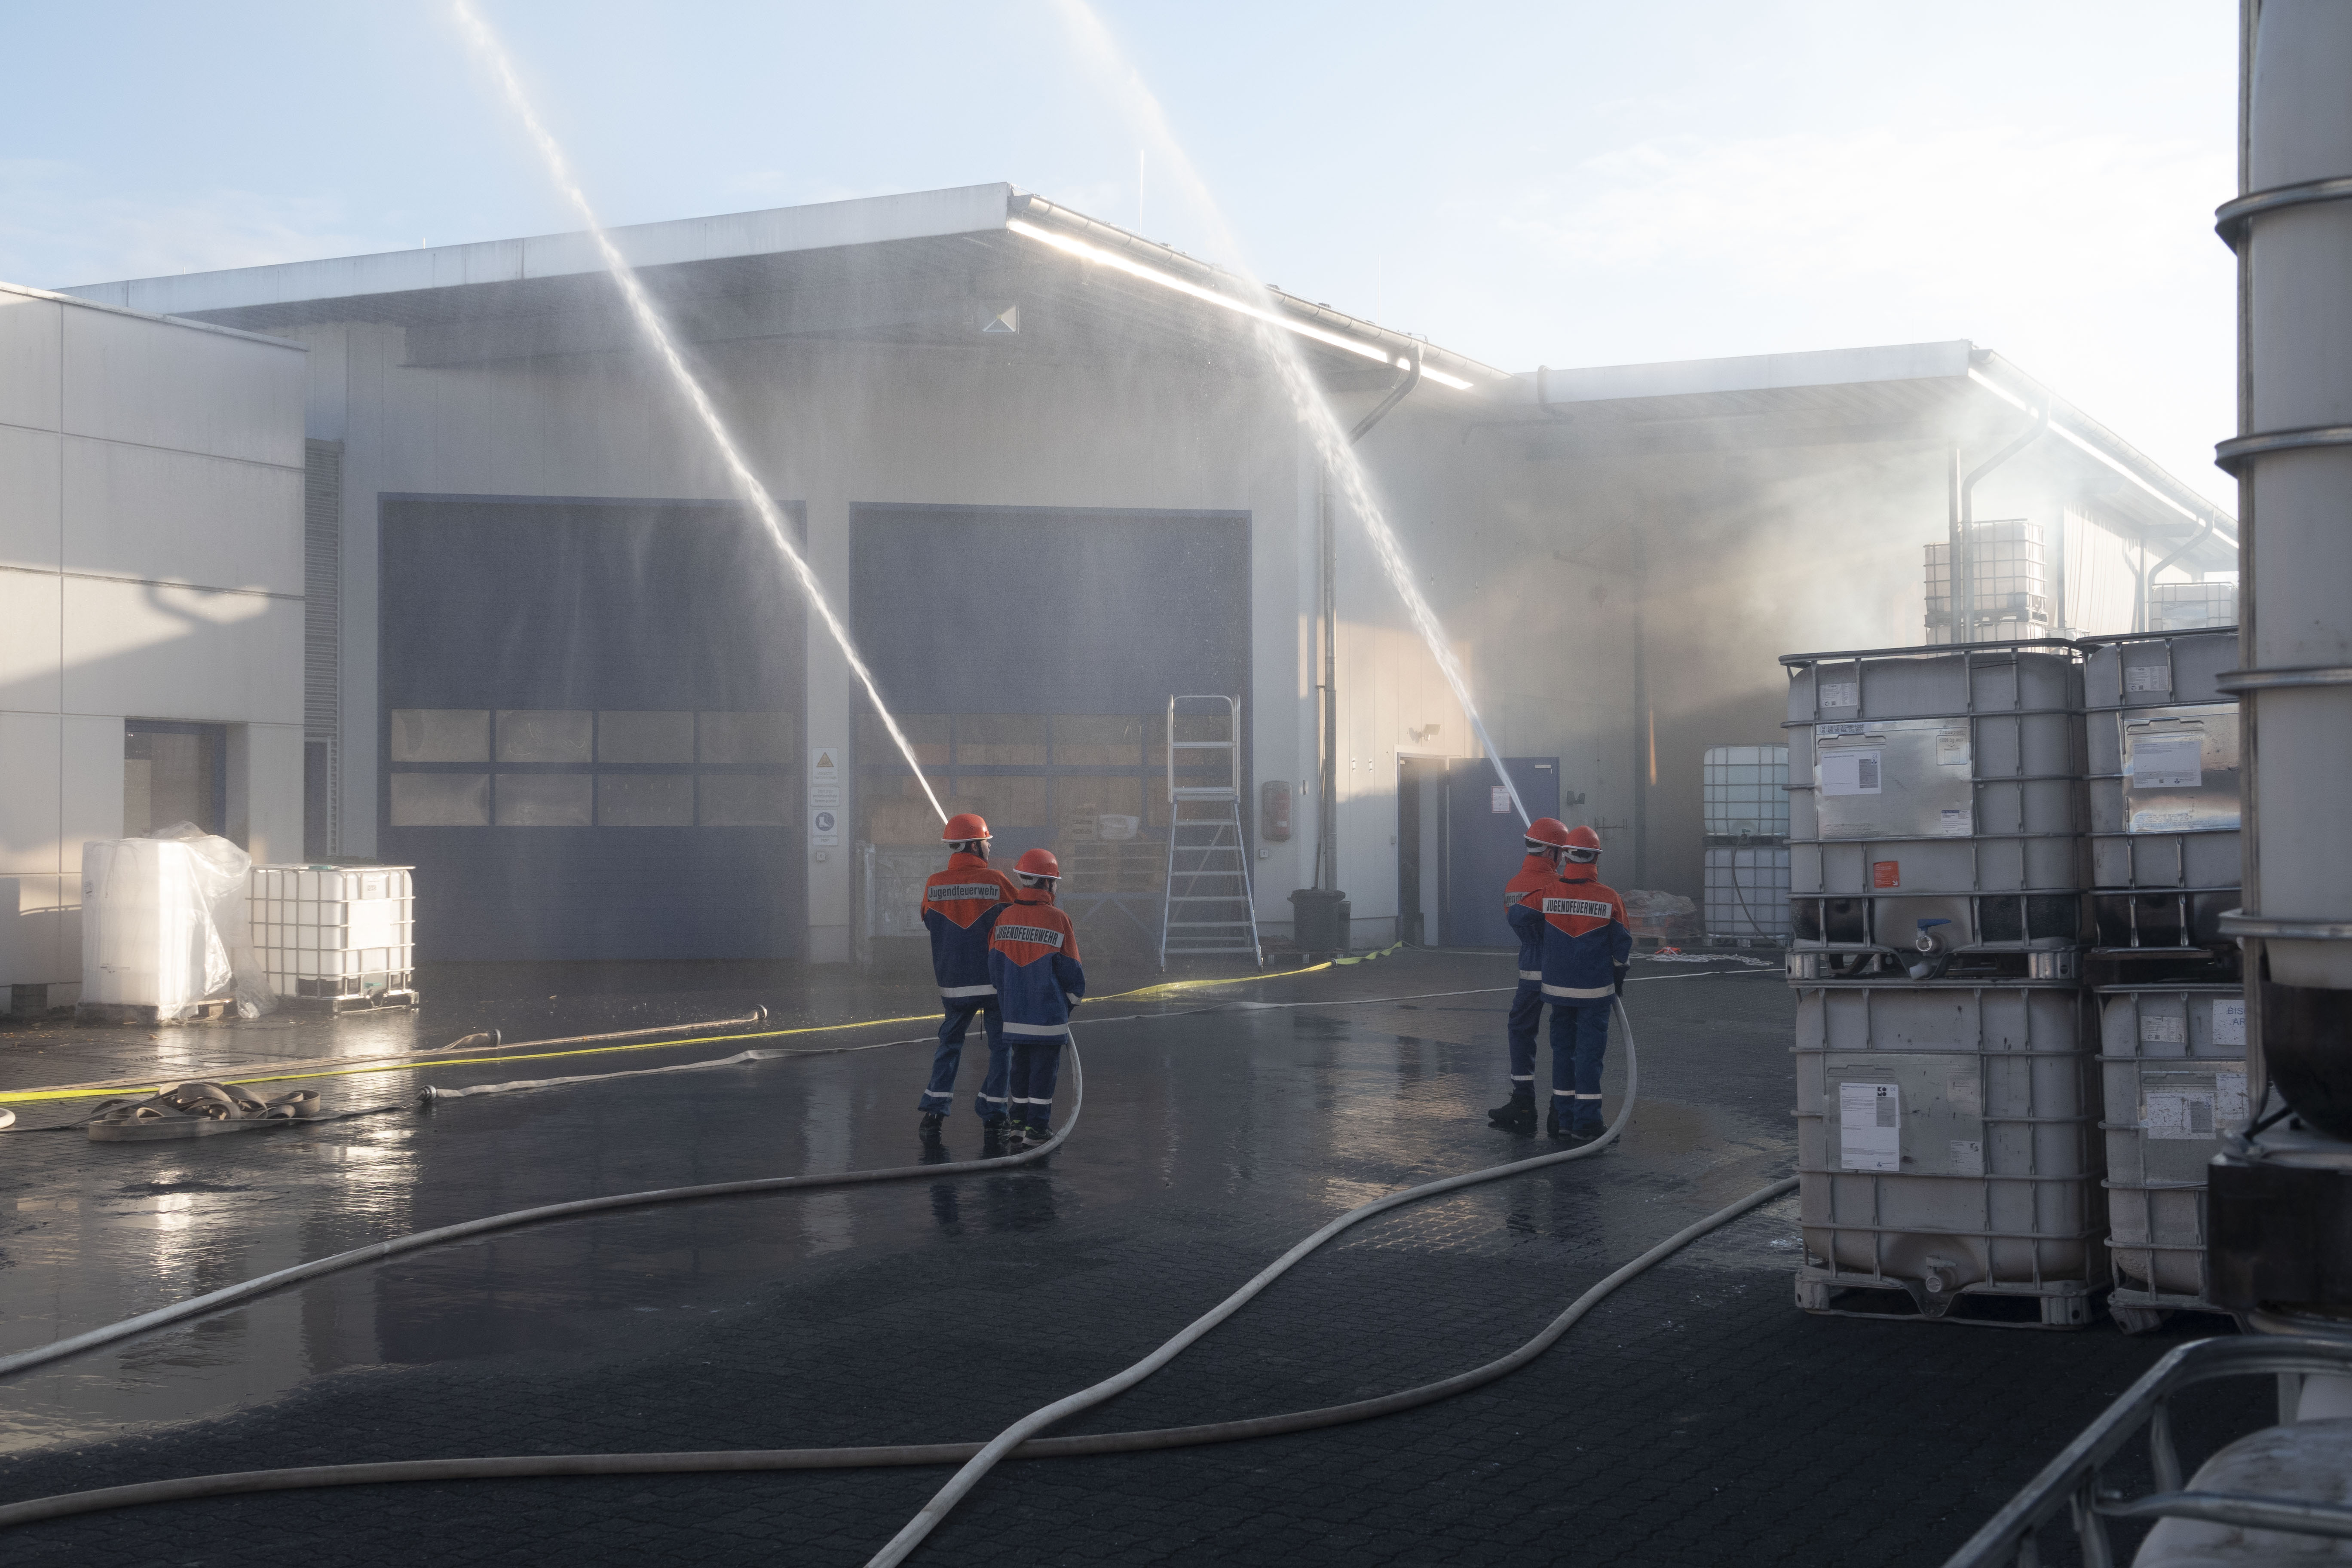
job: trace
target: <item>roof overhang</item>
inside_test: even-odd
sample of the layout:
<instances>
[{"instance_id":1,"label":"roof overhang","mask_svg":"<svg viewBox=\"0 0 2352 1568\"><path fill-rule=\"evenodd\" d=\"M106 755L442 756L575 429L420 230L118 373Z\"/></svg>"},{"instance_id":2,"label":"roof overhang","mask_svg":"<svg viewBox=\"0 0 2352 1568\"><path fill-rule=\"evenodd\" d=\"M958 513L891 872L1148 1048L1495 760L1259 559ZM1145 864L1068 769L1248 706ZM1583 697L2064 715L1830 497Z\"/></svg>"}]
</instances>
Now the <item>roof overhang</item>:
<instances>
[{"instance_id":1,"label":"roof overhang","mask_svg":"<svg viewBox=\"0 0 2352 1568\"><path fill-rule=\"evenodd\" d=\"M2103 507L2168 547L2191 545L2210 571L2237 545L2235 520L2103 426L1992 352L1954 340L1710 360L1537 371L1516 377L1502 423L1541 437L1566 456L1602 449L1667 456L1838 444L1935 442L1985 456L2025 431L2047 407L2049 430L2016 459L2018 476L2039 471L2063 487L2098 495Z\"/></svg>"},{"instance_id":2,"label":"roof overhang","mask_svg":"<svg viewBox=\"0 0 2352 1568\"><path fill-rule=\"evenodd\" d=\"M1286 294L1002 183L615 228L609 235L688 342L794 337L972 343L1002 304L1028 293L1060 306L1063 315L1183 342L1234 339L1255 320L1295 335L1315 370L1337 386L1394 379L1419 360L1429 383L1458 392L1508 386L1506 373L1374 323ZM68 291L83 299L266 331L329 321L373 321L409 330L411 364L449 364L624 349L636 341L611 293L593 237L583 232L79 286Z\"/></svg>"}]
</instances>

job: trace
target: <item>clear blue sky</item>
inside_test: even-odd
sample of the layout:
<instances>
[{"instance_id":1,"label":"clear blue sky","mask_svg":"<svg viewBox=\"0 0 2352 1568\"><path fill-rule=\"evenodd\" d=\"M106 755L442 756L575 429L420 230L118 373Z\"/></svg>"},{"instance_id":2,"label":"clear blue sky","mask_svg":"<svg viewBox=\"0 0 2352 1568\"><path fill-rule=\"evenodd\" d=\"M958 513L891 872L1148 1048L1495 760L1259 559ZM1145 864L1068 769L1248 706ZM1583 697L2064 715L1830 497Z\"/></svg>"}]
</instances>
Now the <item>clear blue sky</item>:
<instances>
[{"instance_id":1,"label":"clear blue sky","mask_svg":"<svg viewBox=\"0 0 2352 1568\"><path fill-rule=\"evenodd\" d=\"M2231 267L2210 216L2234 191L2234 7L2214 0L1979 0L1972 6L1701 0L1681 5L1102 2L1104 16L1164 105L1265 279L1515 370L1962 337L2001 352L2225 504L2234 493L2209 459L2232 421ZM35 4L8 0L0 11L0 278L44 286L526 234L572 226L437 3ZM1200 253L1204 233L1148 165L1109 87L1081 68L1047 0L847 5L677 0L485 0L609 222L631 222L1003 179Z\"/></svg>"}]
</instances>

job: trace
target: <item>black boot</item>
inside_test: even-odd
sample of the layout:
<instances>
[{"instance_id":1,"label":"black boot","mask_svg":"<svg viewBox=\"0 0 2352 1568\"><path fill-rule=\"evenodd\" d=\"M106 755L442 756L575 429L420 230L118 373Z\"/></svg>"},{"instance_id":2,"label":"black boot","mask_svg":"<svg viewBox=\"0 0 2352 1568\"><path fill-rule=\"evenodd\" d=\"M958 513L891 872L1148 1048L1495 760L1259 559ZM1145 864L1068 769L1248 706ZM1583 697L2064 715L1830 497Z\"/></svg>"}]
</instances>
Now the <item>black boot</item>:
<instances>
[{"instance_id":1,"label":"black boot","mask_svg":"<svg viewBox=\"0 0 2352 1568\"><path fill-rule=\"evenodd\" d=\"M1546 1134L1557 1141L1569 1142L1573 1140L1567 1114L1563 1113L1563 1108L1556 1098L1546 1118Z\"/></svg>"},{"instance_id":2,"label":"black boot","mask_svg":"<svg viewBox=\"0 0 2352 1568\"><path fill-rule=\"evenodd\" d=\"M919 1135L927 1142L935 1141L940 1137L944 1117L940 1112L926 1111L921 1114L919 1125Z\"/></svg>"},{"instance_id":3,"label":"black boot","mask_svg":"<svg viewBox=\"0 0 2352 1568\"><path fill-rule=\"evenodd\" d=\"M1508 1103L1489 1111L1490 1124L1500 1129L1523 1134L1532 1132L1536 1121L1532 1089L1514 1087Z\"/></svg>"}]
</instances>

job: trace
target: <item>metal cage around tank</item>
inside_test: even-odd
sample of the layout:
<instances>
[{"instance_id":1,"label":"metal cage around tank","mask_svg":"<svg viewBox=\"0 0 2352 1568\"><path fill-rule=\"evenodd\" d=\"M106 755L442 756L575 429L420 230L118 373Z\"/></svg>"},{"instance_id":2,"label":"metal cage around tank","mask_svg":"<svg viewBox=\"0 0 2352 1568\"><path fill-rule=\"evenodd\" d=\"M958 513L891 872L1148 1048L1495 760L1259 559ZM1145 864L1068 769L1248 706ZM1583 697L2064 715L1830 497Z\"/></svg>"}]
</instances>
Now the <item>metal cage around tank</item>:
<instances>
[{"instance_id":1,"label":"metal cage around tank","mask_svg":"<svg viewBox=\"0 0 2352 1568\"><path fill-rule=\"evenodd\" d=\"M1939 930L1939 945L1979 970L2031 978L2062 978L2084 936L2085 835L2080 656L2071 641L2032 639L2003 643L1784 656L1790 672L1790 893L1793 947L1832 958L1811 971L1818 976L1884 966L1854 960L1906 959L1922 931Z\"/></svg>"},{"instance_id":2,"label":"metal cage around tank","mask_svg":"<svg viewBox=\"0 0 2352 1568\"><path fill-rule=\"evenodd\" d=\"M2085 640L2084 686L2095 954L2126 960L2212 954L2226 965L2235 961L2235 942L2221 933L2221 915L2240 902L2242 739L2238 701L2217 683L2238 661L2238 628L2223 627Z\"/></svg>"}]
</instances>

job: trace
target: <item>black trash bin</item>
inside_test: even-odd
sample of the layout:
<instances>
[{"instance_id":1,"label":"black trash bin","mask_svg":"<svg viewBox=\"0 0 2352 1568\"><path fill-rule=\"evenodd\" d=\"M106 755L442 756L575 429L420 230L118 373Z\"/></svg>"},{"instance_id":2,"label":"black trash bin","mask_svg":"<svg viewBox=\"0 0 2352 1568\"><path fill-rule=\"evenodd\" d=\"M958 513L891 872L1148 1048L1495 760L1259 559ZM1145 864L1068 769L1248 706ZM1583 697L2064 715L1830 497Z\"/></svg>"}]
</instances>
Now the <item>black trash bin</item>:
<instances>
[{"instance_id":1,"label":"black trash bin","mask_svg":"<svg viewBox=\"0 0 2352 1568\"><path fill-rule=\"evenodd\" d=\"M1294 938L1300 952L1343 953L1349 951L1351 906L1345 893L1336 889L1301 889L1288 895L1294 909Z\"/></svg>"}]
</instances>

